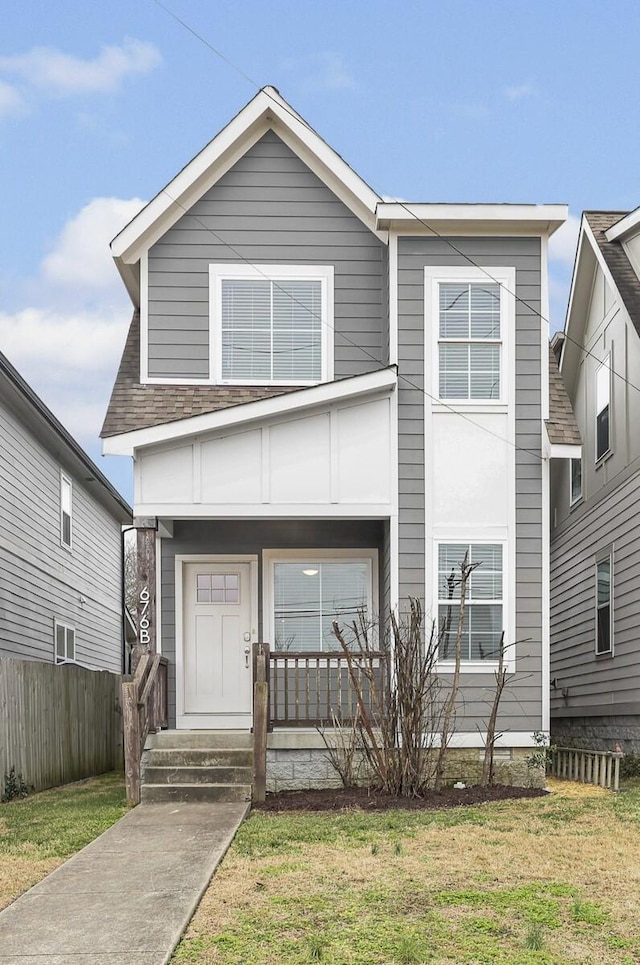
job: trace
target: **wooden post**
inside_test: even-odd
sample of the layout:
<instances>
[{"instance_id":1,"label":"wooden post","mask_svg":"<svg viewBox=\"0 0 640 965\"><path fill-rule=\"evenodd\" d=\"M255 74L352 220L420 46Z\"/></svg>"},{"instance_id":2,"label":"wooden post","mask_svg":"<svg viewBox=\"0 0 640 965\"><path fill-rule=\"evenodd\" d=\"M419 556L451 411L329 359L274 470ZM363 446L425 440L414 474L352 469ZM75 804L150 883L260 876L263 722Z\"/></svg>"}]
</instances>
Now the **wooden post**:
<instances>
[{"instance_id":1,"label":"wooden post","mask_svg":"<svg viewBox=\"0 0 640 965\"><path fill-rule=\"evenodd\" d=\"M140 800L140 737L137 686L135 681L122 683L124 746L126 799L128 805L137 805Z\"/></svg>"},{"instance_id":2,"label":"wooden post","mask_svg":"<svg viewBox=\"0 0 640 965\"><path fill-rule=\"evenodd\" d=\"M133 520L137 530L136 565L136 588L137 610L136 616L137 640L132 659L131 673L135 673L136 668L142 654L155 651L156 647L156 560L155 556L156 526L155 518L137 517Z\"/></svg>"},{"instance_id":3,"label":"wooden post","mask_svg":"<svg viewBox=\"0 0 640 965\"><path fill-rule=\"evenodd\" d=\"M254 799L258 802L264 802L266 795L267 738L269 718L268 707L269 703L268 666L268 648L264 645L258 644L255 649L254 713L253 724L254 746Z\"/></svg>"}]
</instances>

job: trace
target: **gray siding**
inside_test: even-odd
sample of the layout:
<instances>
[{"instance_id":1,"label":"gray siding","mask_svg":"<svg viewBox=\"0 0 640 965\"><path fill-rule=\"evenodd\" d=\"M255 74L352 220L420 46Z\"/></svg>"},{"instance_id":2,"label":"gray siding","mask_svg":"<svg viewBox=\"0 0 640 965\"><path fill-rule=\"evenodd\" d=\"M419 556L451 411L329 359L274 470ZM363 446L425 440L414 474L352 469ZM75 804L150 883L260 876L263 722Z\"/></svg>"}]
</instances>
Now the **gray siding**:
<instances>
[{"instance_id":1,"label":"gray siding","mask_svg":"<svg viewBox=\"0 0 640 965\"><path fill-rule=\"evenodd\" d=\"M69 469L54 458L0 399L0 656L54 661L54 618L76 628L76 653L78 662L92 667L120 672L122 668L122 624L120 526L89 493ZM73 482L73 504L72 508L73 546L69 551L60 544L60 468Z\"/></svg>"},{"instance_id":2,"label":"gray siding","mask_svg":"<svg viewBox=\"0 0 640 965\"><path fill-rule=\"evenodd\" d=\"M636 388L640 366L640 341L617 294L597 266L589 304L585 312L583 341L586 349L576 361L576 349L569 343L566 347L567 357L575 367L572 402L583 440L583 498L571 508L569 504L569 462L557 459L552 465L551 622L551 676L557 680L557 689L552 690L552 715L557 718L599 718L610 715L640 714L640 675L638 668L640 553L635 533L640 492L640 393ZM596 632L596 599L595 568L596 558L610 549L613 555L613 656L595 656ZM597 368L609 352L615 374L611 380L610 426L611 452L603 461L595 460L595 381ZM600 731L605 742L611 733L593 722L592 731ZM618 727L618 737L623 737L624 729Z\"/></svg>"},{"instance_id":3,"label":"gray siding","mask_svg":"<svg viewBox=\"0 0 640 965\"><path fill-rule=\"evenodd\" d=\"M186 554L250 554L259 556L258 596L259 616L259 633L262 637L262 550L267 549L338 549L378 549L379 580L382 585L382 574L385 569L384 559L385 545L383 521L324 520L314 521L281 521L225 520L219 521L176 522L173 539L162 539L161 606L162 653L169 659L169 706L170 726L175 726L175 556ZM379 600L384 600L384 585L379 586Z\"/></svg>"},{"instance_id":4,"label":"gray siding","mask_svg":"<svg viewBox=\"0 0 640 965\"><path fill-rule=\"evenodd\" d=\"M273 132L266 133L149 251L149 376L161 378L208 378L209 336L209 264L227 262L334 265L335 272L335 378L365 373L386 364L388 357L387 249Z\"/></svg>"},{"instance_id":5,"label":"gray siding","mask_svg":"<svg viewBox=\"0 0 640 965\"><path fill-rule=\"evenodd\" d=\"M435 238L415 237L399 239L398 332L399 364L399 531L400 600L413 596L425 599L425 484L424 443L424 266L469 266L471 262L451 248L449 241L479 266L514 266L516 270L516 294L532 307L516 302L515 374L516 378L516 444L533 452L516 452L516 640L527 641L518 646L517 674L502 698L499 729L531 732L541 727L542 539L541 384L541 327L540 313L541 247L538 238ZM493 674L479 674L463 678L464 722L458 719L458 729L473 732L484 727L495 685ZM415 389L403 382L403 376L416 385Z\"/></svg>"},{"instance_id":6,"label":"gray siding","mask_svg":"<svg viewBox=\"0 0 640 965\"><path fill-rule=\"evenodd\" d=\"M557 680L557 689L552 691L552 716L566 717L568 713L629 713L631 703L636 705L632 712L640 713L640 675L638 671L638 640L640 636L640 606L638 602L638 588L640 584L640 546L637 539L637 515L640 498L640 466L636 463L634 473L618 486L610 486L605 497L577 508L567 523L554 534L551 550L551 627L552 631L551 676ZM613 555L613 656L595 656L596 628L596 597L595 564L598 555L610 549Z\"/></svg>"}]
</instances>

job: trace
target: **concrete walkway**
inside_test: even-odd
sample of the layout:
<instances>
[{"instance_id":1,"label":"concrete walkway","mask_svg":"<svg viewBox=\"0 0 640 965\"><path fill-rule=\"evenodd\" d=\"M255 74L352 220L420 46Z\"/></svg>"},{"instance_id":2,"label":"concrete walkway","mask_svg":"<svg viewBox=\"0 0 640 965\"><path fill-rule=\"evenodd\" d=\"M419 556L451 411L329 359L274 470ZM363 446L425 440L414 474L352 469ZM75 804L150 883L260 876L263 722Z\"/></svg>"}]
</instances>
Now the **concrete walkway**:
<instances>
[{"instance_id":1,"label":"concrete walkway","mask_svg":"<svg viewBox=\"0 0 640 965\"><path fill-rule=\"evenodd\" d=\"M122 965L162 965L166 963L250 806L245 803L142 804L0 913L0 964L5 965Z\"/></svg>"}]
</instances>

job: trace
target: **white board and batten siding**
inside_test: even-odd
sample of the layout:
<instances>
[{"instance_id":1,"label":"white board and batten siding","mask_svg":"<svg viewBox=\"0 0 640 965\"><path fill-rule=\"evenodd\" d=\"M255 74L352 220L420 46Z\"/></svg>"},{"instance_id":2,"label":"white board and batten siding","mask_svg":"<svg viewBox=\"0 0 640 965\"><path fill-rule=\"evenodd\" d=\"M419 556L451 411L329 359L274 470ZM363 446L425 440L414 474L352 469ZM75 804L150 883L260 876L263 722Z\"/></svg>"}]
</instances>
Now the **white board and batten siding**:
<instances>
[{"instance_id":1,"label":"white board and batten siding","mask_svg":"<svg viewBox=\"0 0 640 965\"><path fill-rule=\"evenodd\" d=\"M135 475L135 502L141 515L194 517L236 515L366 515L372 518L389 516L394 504L395 480L392 452L395 441L390 394L349 405L335 403L325 407L253 426L240 426L155 447L149 446L137 452Z\"/></svg>"},{"instance_id":2,"label":"white board and batten siding","mask_svg":"<svg viewBox=\"0 0 640 965\"><path fill-rule=\"evenodd\" d=\"M54 662L54 619L76 629L76 661L87 666L118 672L122 670L122 625L120 524L88 490L87 483L54 456L0 399L0 656ZM68 549L60 544L60 480L61 468L72 483L72 548Z\"/></svg>"}]
</instances>

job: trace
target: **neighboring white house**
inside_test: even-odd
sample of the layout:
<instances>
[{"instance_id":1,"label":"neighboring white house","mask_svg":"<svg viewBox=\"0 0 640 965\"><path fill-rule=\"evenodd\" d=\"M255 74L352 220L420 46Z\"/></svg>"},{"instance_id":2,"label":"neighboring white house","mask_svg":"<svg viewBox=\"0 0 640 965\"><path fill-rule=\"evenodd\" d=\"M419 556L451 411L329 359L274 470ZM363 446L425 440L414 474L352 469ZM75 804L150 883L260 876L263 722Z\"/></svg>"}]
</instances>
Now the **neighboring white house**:
<instances>
[{"instance_id":1,"label":"neighboring white house","mask_svg":"<svg viewBox=\"0 0 640 965\"><path fill-rule=\"evenodd\" d=\"M131 522L131 509L85 453L0 352L0 656L51 662L74 662L92 668L123 672L122 525Z\"/></svg>"},{"instance_id":2,"label":"neighboring white house","mask_svg":"<svg viewBox=\"0 0 640 965\"><path fill-rule=\"evenodd\" d=\"M543 428L548 415L547 240L566 218L565 205L491 204L410 204L383 201L272 88L264 88L112 242L113 255L134 305L134 317L103 430L104 452L134 457L136 518L157 530L156 646L169 661L170 724L177 729L251 727L251 644L265 639L275 652L328 653L337 646L330 629L335 615L347 620L361 608L382 615L415 595L431 618L450 609L446 579L465 552L482 565L472 579L463 652L463 693L455 740L475 754L483 747L501 633L505 632L512 682L503 700L498 727L505 760L531 746L533 731L548 730L548 579L549 545L548 470L553 448ZM440 655L444 675L453 668L451 650Z\"/></svg>"}]
</instances>

